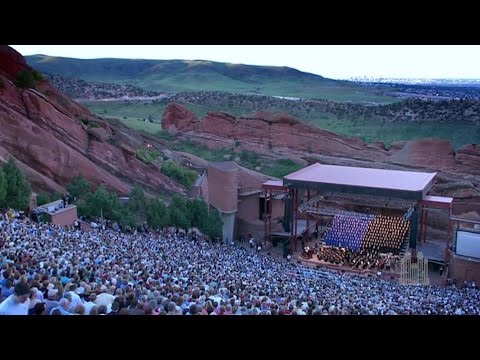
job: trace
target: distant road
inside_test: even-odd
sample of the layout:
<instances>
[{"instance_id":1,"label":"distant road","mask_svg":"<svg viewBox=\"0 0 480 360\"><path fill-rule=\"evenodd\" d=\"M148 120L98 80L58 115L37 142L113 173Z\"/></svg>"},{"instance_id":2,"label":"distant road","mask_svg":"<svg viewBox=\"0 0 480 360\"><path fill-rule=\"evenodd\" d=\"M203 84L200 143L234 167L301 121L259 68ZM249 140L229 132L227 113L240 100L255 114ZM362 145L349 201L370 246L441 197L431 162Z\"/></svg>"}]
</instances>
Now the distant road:
<instances>
[{"instance_id":1,"label":"distant road","mask_svg":"<svg viewBox=\"0 0 480 360\"><path fill-rule=\"evenodd\" d=\"M173 95L169 94L159 94L161 95L147 97L149 96L139 96L135 97L125 96L114 98L93 99L85 98L79 98L75 99L76 101L83 102L87 101L90 102L96 102L94 101L103 102L124 101L145 101L158 100L171 97Z\"/></svg>"}]
</instances>

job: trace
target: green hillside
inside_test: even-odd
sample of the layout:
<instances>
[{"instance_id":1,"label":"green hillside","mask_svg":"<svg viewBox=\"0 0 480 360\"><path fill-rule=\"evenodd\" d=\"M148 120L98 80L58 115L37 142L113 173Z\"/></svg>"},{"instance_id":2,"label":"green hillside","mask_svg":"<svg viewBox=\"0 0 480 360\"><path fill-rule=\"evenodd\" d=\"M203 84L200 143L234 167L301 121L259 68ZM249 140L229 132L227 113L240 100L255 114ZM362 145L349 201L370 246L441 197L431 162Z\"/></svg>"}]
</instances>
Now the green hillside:
<instances>
[{"instance_id":1,"label":"green hillside","mask_svg":"<svg viewBox=\"0 0 480 360\"><path fill-rule=\"evenodd\" d=\"M146 60L124 59L79 59L55 57L44 55L25 56L29 65L42 72L70 76L89 81L132 84L146 90L164 92L203 91L223 91L250 94L263 94L267 95L306 98L319 98L337 101L372 102L383 103L395 102L395 98L381 96L372 89L351 82L328 79L318 75L307 73L288 67L259 66L223 63L198 60Z\"/></svg>"}]
</instances>

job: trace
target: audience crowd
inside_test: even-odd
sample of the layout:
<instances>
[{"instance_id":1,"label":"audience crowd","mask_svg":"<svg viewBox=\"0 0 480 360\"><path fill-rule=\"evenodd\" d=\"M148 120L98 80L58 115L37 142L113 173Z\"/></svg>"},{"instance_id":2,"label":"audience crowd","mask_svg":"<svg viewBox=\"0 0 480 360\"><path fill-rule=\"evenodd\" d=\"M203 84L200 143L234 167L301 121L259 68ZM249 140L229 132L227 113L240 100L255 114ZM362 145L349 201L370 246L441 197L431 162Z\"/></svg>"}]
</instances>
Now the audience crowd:
<instances>
[{"instance_id":1,"label":"audience crowd","mask_svg":"<svg viewBox=\"0 0 480 360\"><path fill-rule=\"evenodd\" d=\"M480 293L477 289L467 288L423 286L408 286L392 281L309 268L250 249L247 244L236 246L208 242L199 235L195 240L180 233L167 231L127 234L116 231L95 229L88 232L25 220L5 218L0 220L0 315L66 315L316 315L339 314L345 315L404 314L480 314Z\"/></svg>"}]
</instances>

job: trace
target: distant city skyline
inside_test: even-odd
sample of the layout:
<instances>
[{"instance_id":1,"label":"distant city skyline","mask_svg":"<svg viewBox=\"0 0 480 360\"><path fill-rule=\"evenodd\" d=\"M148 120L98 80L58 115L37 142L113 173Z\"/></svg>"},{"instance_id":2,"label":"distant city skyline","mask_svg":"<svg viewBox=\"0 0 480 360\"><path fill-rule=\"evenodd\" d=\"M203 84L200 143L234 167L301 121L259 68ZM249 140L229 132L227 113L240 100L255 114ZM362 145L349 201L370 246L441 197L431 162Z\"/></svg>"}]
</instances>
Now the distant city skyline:
<instances>
[{"instance_id":1,"label":"distant city skyline","mask_svg":"<svg viewBox=\"0 0 480 360\"><path fill-rule=\"evenodd\" d=\"M159 60L206 60L251 65L287 66L303 71L334 79L371 78L450 79L480 79L480 45L475 45L10 45L24 56L38 54L85 59L102 58L146 59Z\"/></svg>"}]
</instances>

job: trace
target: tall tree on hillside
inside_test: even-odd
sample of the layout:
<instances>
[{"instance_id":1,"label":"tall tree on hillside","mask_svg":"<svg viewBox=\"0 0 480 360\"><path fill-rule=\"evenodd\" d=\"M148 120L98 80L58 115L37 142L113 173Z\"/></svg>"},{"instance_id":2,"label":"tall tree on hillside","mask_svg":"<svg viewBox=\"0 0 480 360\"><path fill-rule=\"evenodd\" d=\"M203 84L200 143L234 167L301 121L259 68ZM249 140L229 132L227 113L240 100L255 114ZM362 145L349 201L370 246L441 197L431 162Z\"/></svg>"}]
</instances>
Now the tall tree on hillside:
<instances>
[{"instance_id":1,"label":"tall tree on hillside","mask_svg":"<svg viewBox=\"0 0 480 360\"><path fill-rule=\"evenodd\" d=\"M130 210L126 204L121 204L121 205L116 212L116 218L112 220L115 220L119 222L117 223L124 225L132 227L132 228L137 226L137 220L135 216Z\"/></svg>"},{"instance_id":2,"label":"tall tree on hillside","mask_svg":"<svg viewBox=\"0 0 480 360\"><path fill-rule=\"evenodd\" d=\"M170 218L169 209L165 205L160 199L157 198L152 200L148 203L146 217L147 215L147 221L150 226L154 228L159 228L163 227L168 226L170 222Z\"/></svg>"},{"instance_id":3,"label":"tall tree on hillside","mask_svg":"<svg viewBox=\"0 0 480 360\"><path fill-rule=\"evenodd\" d=\"M84 196L90 191L91 187L91 183L87 180L81 175L75 177L72 182L67 185L66 188L70 194L71 196L79 198Z\"/></svg>"},{"instance_id":4,"label":"tall tree on hillside","mask_svg":"<svg viewBox=\"0 0 480 360\"><path fill-rule=\"evenodd\" d=\"M17 166L14 159L11 156L6 163L2 167L4 174L6 182L6 191L5 206L15 208L13 209L21 210L25 209L28 205L31 191L29 183L26 180L23 174Z\"/></svg>"},{"instance_id":5,"label":"tall tree on hillside","mask_svg":"<svg viewBox=\"0 0 480 360\"><path fill-rule=\"evenodd\" d=\"M178 227L187 230L191 227L191 210L186 199L182 197L176 195L172 197L172 201L169 207L170 219L170 225Z\"/></svg>"},{"instance_id":6,"label":"tall tree on hillside","mask_svg":"<svg viewBox=\"0 0 480 360\"><path fill-rule=\"evenodd\" d=\"M50 194L43 192L37 194L37 206L40 206L51 202ZM58 200L58 197L57 199L54 200Z\"/></svg>"},{"instance_id":7,"label":"tall tree on hillside","mask_svg":"<svg viewBox=\"0 0 480 360\"><path fill-rule=\"evenodd\" d=\"M190 227L190 222L184 212L177 208L171 205L170 205L168 209L169 209L170 219L170 225L179 228L184 229L186 232Z\"/></svg>"},{"instance_id":8,"label":"tall tree on hillside","mask_svg":"<svg viewBox=\"0 0 480 360\"><path fill-rule=\"evenodd\" d=\"M85 202L84 207L82 205L82 210L86 216L93 217L102 217L103 219L116 220L118 219L120 206L117 195L112 192L108 192L103 185L100 185L94 193L88 193L85 198Z\"/></svg>"},{"instance_id":9,"label":"tall tree on hillside","mask_svg":"<svg viewBox=\"0 0 480 360\"><path fill-rule=\"evenodd\" d=\"M142 224L145 220L146 217L147 203L143 190L139 186L135 185L131 192L129 196L128 207L131 213L135 214L135 218L137 219L137 224Z\"/></svg>"},{"instance_id":10,"label":"tall tree on hillside","mask_svg":"<svg viewBox=\"0 0 480 360\"><path fill-rule=\"evenodd\" d=\"M208 204L203 200L197 198L192 201L191 202L191 226L193 227L197 227L198 229L202 229L205 225L207 221L208 215Z\"/></svg>"},{"instance_id":11,"label":"tall tree on hillside","mask_svg":"<svg viewBox=\"0 0 480 360\"><path fill-rule=\"evenodd\" d=\"M217 237L222 235L222 230L223 222L221 219L220 214L217 209L214 209L209 212L203 231L205 235L212 237Z\"/></svg>"},{"instance_id":12,"label":"tall tree on hillside","mask_svg":"<svg viewBox=\"0 0 480 360\"><path fill-rule=\"evenodd\" d=\"M6 192L6 181L4 173L2 169L0 167L0 209L1 209L5 206Z\"/></svg>"}]
</instances>

